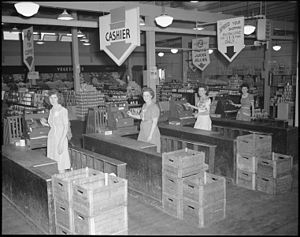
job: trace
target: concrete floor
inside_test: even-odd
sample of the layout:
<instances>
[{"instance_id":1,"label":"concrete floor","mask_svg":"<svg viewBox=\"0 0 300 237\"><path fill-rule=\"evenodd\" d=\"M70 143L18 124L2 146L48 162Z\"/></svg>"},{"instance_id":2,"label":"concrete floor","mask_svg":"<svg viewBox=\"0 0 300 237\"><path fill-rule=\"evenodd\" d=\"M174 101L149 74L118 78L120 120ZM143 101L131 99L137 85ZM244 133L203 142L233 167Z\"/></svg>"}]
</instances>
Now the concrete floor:
<instances>
[{"instance_id":1,"label":"concrete floor","mask_svg":"<svg viewBox=\"0 0 300 237\"><path fill-rule=\"evenodd\" d=\"M142 201L138 198L128 194L128 234L133 235L298 235L298 165L293 169L293 187L291 192L274 196L257 191L250 190L231 184L226 184L226 219L205 228L198 228L187 221L183 221L170 216L165 213L160 209ZM12 205L2 195L2 234L41 234L41 232L31 223ZM80 146L80 135L84 130L83 123L75 121L72 126L73 137L71 141L74 144Z\"/></svg>"}]
</instances>

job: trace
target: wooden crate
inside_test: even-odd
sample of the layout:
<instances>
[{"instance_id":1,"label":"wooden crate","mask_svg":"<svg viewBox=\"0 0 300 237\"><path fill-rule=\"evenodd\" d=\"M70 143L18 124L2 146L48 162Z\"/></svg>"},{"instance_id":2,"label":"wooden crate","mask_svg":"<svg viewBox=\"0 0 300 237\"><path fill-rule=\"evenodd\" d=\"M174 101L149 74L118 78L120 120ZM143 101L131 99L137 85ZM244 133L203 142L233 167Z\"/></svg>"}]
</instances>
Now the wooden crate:
<instances>
[{"instance_id":1,"label":"wooden crate","mask_svg":"<svg viewBox=\"0 0 300 237\"><path fill-rule=\"evenodd\" d=\"M88 177L102 174L104 175L102 172L92 169L86 167L86 168L75 170L68 172L60 174L54 174L52 177L52 185L53 195L54 199L58 199L65 200L69 202L71 202L73 194L73 181L78 180L76 179L82 180L86 179Z\"/></svg>"},{"instance_id":2,"label":"wooden crate","mask_svg":"<svg viewBox=\"0 0 300 237\"><path fill-rule=\"evenodd\" d=\"M241 154L242 155L253 156L262 158L267 159L271 159L272 147L272 136L270 135L266 135L259 133L253 133L248 135L238 136L237 139L237 153Z\"/></svg>"},{"instance_id":3,"label":"wooden crate","mask_svg":"<svg viewBox=\"0 0 300 237\"><path fill-rule=\"evenodd\" d=\"M126 206L128 193L127 192L127 180L117 177L108 174L106 179L105 176L98 176L90 177L85 180L75 180L73 183L73 209L77 211L86 216L95 216L104 211L121 206ZM105 185L106 181L108 183Z\"/></svg>"},{"instance_id":4,"label":"wooden crate","mask_svg":"<svg viewBox=\"0 0 300 237\"><path fill-rule=\"evenodd\" d=\"M19 141L24 134L24 130L23 117L21 116L9 116L4 119L4 124L3 131L4 129L3 138L3 144L12 144L16 142L17 141Z\"/></svg>"},{"instance_id":5,"label":"wooden crate","mask_svg":"<svg viewBox=\"0 0 300 237\"><path fill-rule=\"evenodd\" d=\"M71 231L64 227L60 225L56 225L56 234L59 235L72 235L75 234L71 232Z\"/></svg>"},{"instance_id":6,"label":"wooden crate","mask_svg":"<svg viewBox=\"0 0 300 237\"><path fill-rule=\"evenodd\" d=\"M219 176L205 172L204 171L204 175L200 174L188 177L183 181L183 196L184 200L187 199L197 202L201 207L204 206L210 205L220 200L226 199L226 182L225 177Z\"/></svg>"},{"instance_id":7,"label":"wooden crate","mask_svg":"<svg viewBox=\"0 0 300 237\"><path fill-rule=\"evenodd\" d=\"M224 219L226 215L225 210L226 212L226 199L219 200L210 204L210 205L205 206L201 206L201 204L197 202L195 202L189 199L184 199L183 202L183 220L189 223L193 223L194 224L198 227L200 228L205 227L222 220Z\"/></svg>"},{"instance_id":8,"label":"wooden crate","mask_svg":"<svg viewBox=\"0 0 300 237\"><path fill-rule=\"evenodd\" d=\"M205 160L205 153L186 148L184 149L178 150L166 153L164 152L162 155L162 170L166 172L172 173L177 175L177 177L184 177L199 173L203 168Z\"/></svg>"},{"instance_id":9,"label":"wooden crate","mask_svg":"<svg viewBox=\"0 0 300 237\"><path fill-rule=\"evenodd\" d=\"M270 194L274 194L273 195L287 192L291 191L292 185L292 175L290 174L276 178L269 177L265 177L258 175L256 177L256 188L259 192L260 191Z\"/></svg>"},{"instance_id":10,"label":"wooden crate","mask_svg":"<svg viewBox=\"0 0 300 237\"><path fill-rule=\"evenodd\" d=\"M62 227L70 233L73 233L74 231L73 211L73 210L71 205L72 204L64 200L54 200L55 219L55 222L56 226L60 226Z\"/></svg>"},{"instance_id":11,"label":"wooden crate","mask_svg":"<svg viewBox=\"0 0 300 237\"><path fill-rule=\"evenodd\" d=\"M255 190L255 184L256 178L255 180L256 175L255 173L249 172L243 170L237 169L236 181L236 185L242 187L252 190Z\"/></svg>"},{"instance_id":12,"label":"wooden crate","mask_svg":"<svg viewBox=\"0 0 300 237\"><path fill-rule=\"evenodd\" d=\"M119 206L112 209L100 212L99 215L95 216L89 217L75 210L74 211L74 226L75 234L86 235L110 235L117 234L124 231L128 230L128 219L127 206Z\"/></svg>"},{"instance_id":13,"label":"wooden crate","mask_svg":"<svg viewBox=\"0 0 300 237\"><path fill-rule=\"evenodd\" d=\"M162 195L162 203L163 211L170 215L179 219L183 219L183 199L179 197L166 193L163 192Z\"/></svg>"},{"instance_id":14,"label":"wooden crate","mask_svg":"<svg viewBox=\"0 0 300 237\"><path fill-rule=\"evenodd\" d=\"M292 172L293 164L293 157L289 155L285 155L277 153L272 152L272 160L262 159L258 159L257 175L259 175L263 177L268 177L277 178L291 173Z\"/></svg>"},{"instance_id":15,"label":"wooden crate","mask_svg":"<svg viewBox=\"0 0 300 237\"><path fill-rule=\"evenodd\" d=\"M256 173L257 169L258 158L254 156L244 155L246 154L241 154L237 153L237 158L236 160L237 168L241 170L247 171L252 173Z\"/></svg>"}]
</instances>

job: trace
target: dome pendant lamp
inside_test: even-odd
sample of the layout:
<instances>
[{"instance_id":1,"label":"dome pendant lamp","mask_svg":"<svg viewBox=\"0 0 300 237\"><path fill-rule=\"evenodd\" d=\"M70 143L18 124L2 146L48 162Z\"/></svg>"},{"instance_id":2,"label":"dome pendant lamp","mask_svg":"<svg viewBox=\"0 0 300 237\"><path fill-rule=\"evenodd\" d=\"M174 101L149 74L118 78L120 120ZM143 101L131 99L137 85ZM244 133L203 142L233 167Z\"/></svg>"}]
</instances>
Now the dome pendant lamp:
<instances>
[{"instance_id":1,"label":"dome pendant lamp","mask_svg":"<svg viewBox=\"0 0 300 237\"><path fill-rule=\"evenodd\" d=\"M26 17L30 17L34 15L38 12L39 8L39 5L33 2L18 2L14 4L14 6L19 14L20 14Z\"/></svg>"},{"instance_id":2,"label":"dome pendant lamp","mask_svg":"<svg viewBox=\"0 0 300 237\"><path fill-rule=\"evenodd\" d=\"M60 20L73 20L74 18L73 19L72 15L69 14L66 10L65 8L63 12L63 13L60 14L57 19Z\"/></svg>"},{"instance_id":3,"label":"dome pendant lamp","mask_svg":"<svg viewBox=\"0 0 300 237\"><path fill-rule=\"evenodd\" d=\"M165 13L165 9L164 5L162 5L162 14L159 16L155 18L156 23L160 26L162 27L166 27L172 24L173 20L173 17L168 15ZM165 3L161 3L163 4Z\"/></svg>"}]
</instances>

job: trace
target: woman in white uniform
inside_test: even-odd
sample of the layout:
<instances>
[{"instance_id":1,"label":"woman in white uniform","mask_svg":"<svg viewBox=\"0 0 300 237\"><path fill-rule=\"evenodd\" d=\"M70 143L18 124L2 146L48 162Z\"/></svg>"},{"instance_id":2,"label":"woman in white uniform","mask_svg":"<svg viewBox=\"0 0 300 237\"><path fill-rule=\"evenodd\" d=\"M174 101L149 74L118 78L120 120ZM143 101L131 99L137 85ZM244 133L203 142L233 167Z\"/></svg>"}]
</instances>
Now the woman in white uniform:
<instances>
[{"instance_id":1,"label":"woman in white uniform","mask_svg":"<svg viewBox=\"0 0 300 237\"><path fill-rule=\"evenodd\" d=\"M196 122L195 123L194 128L198 129L209 130L210 132L211 128L211 121L209 113L210 113L210 109L211 101L209 97L207 95L208 90L206 87L202 86L201 85L198 89L199 101L198 99L197 106L194 106L189 103L186 104L186 106L188 106L197 110L197 113L195 113L195 118L197 118Z\"/></svg>"}]
</instances>

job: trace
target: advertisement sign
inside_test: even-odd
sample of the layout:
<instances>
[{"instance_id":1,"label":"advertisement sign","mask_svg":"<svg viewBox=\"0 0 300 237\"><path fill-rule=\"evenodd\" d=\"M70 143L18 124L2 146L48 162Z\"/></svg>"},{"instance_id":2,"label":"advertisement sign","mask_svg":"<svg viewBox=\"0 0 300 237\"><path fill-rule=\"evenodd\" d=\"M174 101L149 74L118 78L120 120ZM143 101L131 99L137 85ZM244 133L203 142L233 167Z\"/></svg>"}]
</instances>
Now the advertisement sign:
<instances>
[{"instance_id":1,"label":"advertisement sign","mask_svg":"<svg viewBox=\"0 0 300 237\"><path fill-rule=\"evenodd\" d=\"M140 46L140 37L139 14L139 7L126 10L124 6L123 7L112 9L109 14L101 17L99 17L99 23L100 31L99 29L100 43L100 50L104 50L119 67L127 58L136 47L136 46Z\"/></svg>"},{"instance_id":2,"label":"advertisement sign","mask_svg":"<svg viewBox=\"0 0 300 237\"><path fill-rule=\"evenodd\" d=\"M192 39L192 47L193 51L192 52L192 56L193 64L198 68L203 71L207 66L210 62L210 59L208 51L209 47L209 37L206 37L202 38Z\"/></svg>"},{"instance_id":3,"label":"advertisement sign","mask_svg":"<svg viewBox=\"0 0 300 237\"><path fill-rule=\"evenodd\" d=\"M33 31L33 27L29 27L31 28L24 29L23 32L23 61L27 67L29 71L32 71L34 64L34 48Z\"/></svg>"},{"instance_id":4,"label":"advertisement sign","mask_svg":"<svg viewBox=\"0 0 300 237\"><path fill-rule=\"evenodd\" d=\"M244 42L244 17L237 17L239 18L234 18L222 20L217 21L217 35L218 49L221 54L229 61L232 62L235 57L239 54L241 50L245 47Z\"/></svg>"}]
</instances>

